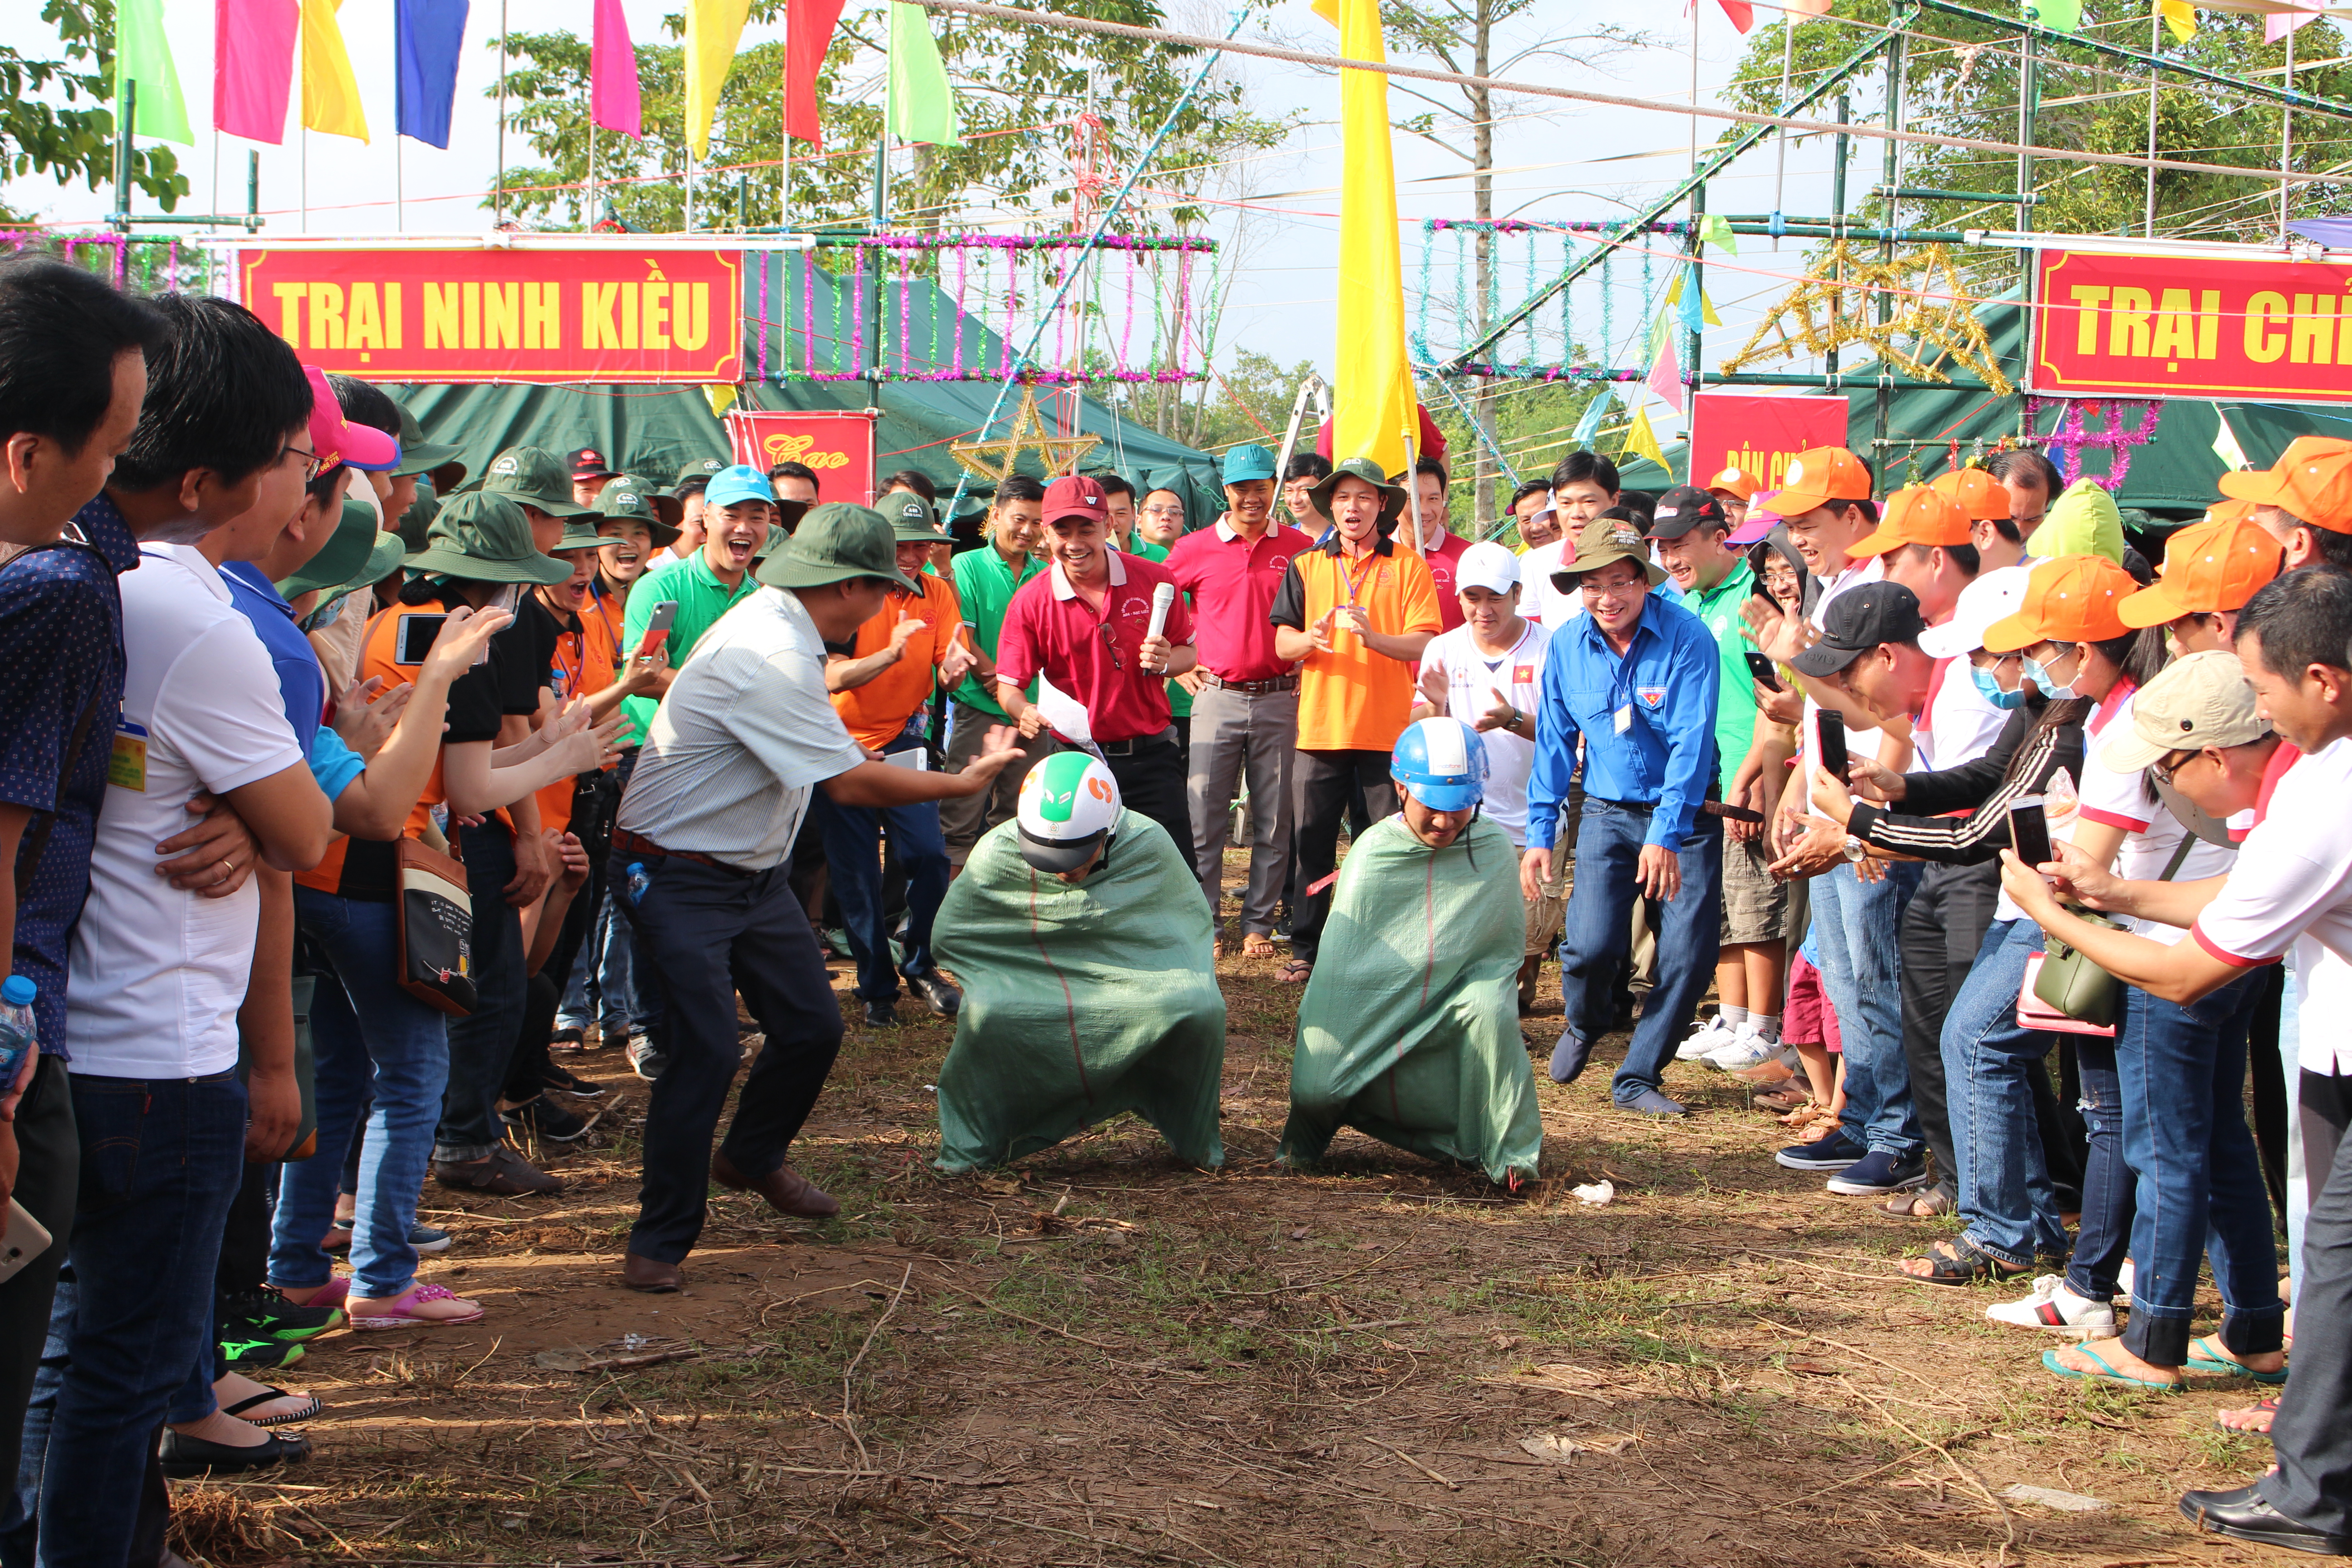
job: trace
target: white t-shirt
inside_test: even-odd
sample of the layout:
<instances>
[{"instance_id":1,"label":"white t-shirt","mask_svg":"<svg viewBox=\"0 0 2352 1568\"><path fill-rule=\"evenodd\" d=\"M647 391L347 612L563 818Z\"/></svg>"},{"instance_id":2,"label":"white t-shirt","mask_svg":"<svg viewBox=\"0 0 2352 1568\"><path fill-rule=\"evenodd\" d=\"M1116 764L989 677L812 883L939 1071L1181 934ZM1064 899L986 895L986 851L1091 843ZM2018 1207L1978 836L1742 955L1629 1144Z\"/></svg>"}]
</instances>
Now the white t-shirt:
<instances>
[{"instance_id":1,"label":"white t-shirt","mask_svg":"<svg viewBox=\"0 0 2352 1568\"><path fill-rule=\"evenodd\" d=\"M1521 598L1520 612L1525 618L1543 625L1549 631L1557 631L1584 612L1580 593L1572 588L1564 594L1551 583L1551 574L1561 568L1561 556L1568 542L1564 539L1526 551L1520 561Z\"/></svg>"},{"instance_id":2,"label":"white t-shirt","mask_svg":"<svg viewBox=\"0 0 2352 1568\"><path fill-rule=\"evenodd\" d=\"M91 856L90 891L72 944L66 1034L74 1074L110 1077L188 1079L233 1067L238 1052L236 1015L247 994L257 931L259 888L251 881L231 897L215 900L176 889L156 872L155 845L191 826L186 802L200 792L219 795L306 763L286 718L272 658L213 566L191 548L148 544L136 569L120 578L126 665L122 712Z\"/></svg>"},{"instance_id":3,"label":"white t-shirt","mask_svg":"<svg viewBox=\"0 0 2352 1568\"><path fill-rule=\"evenodd\" d=\"M1506 656L1490 656L1476 648L1467 625L1437 635L1425 647L1418 672L1423 677L1443 670L1448 688L1447 715L1471 723L1497 704L1494 693L1531 715L1540 708L1543 668L1549 635L1542 626L1527 621L1522 637ZM1489 769L1484 796L1484 814L1504 827L1517 847L1525 847L1528 784L1535 753L1534 743L1507 731L1481 731Z\"/></svg>"},{"instance_id":4,"label":"white t-shirt","mask_svg":"<svg viewBox=\"0 0 2352 1568\"><path fill-rule=\"evenodd\" d=\"M2123 774L2104 763L2096 738L2088 736L2080 792L2080 814L2084 820L2127 831L2116 862L2116 874L2126 879L2153 880L2160 878L2188 833L2147 784L2140 770ZM2237 853L2229 847L2196 839L2172 878L2177 881L2193 881L2230 871ZM2105 703L2094 717L2100 732L2129 732L2137 690L2111 708ZM2128 923L2135 934L2171 936L2168 928L2137 918Z\"/></svg>"},{"instance_id":5,"label":"white t-shirt","mask_svg":"<svg viewBox=\"0 0 2352 1568\"><path fill-rule=\"evenodd\" d=\"M1916 760L1913 772L1939 771L1957 767L1984 756L2004 727L2009 714L1988 700L1971 678L1967 658L1957 658L1940 661L1924 713L1914 732Z\"/></svg>"},{"instance_id":6,"label":"white t-shirt","mask_svg":"<svg viewBox=\"0 0 2352 1568\"><path fill-rule=\"evenodd\" d=\"M2267 815L2240 846L2227 882L2197 920L2188 938L2227 963L2249 967L2277 958L2293 946L2301 996L2301 1067L2316 1074L2352 1075L2352 814L2343 807L2352 790L2352 740L2341 740L2297 763L2276 785Z\"/></svg>"},{"instance_id":7,"label":"white t-shirt","mask_svg":"<svg viewBox=\"0 0 2352 1568\"><path fill-rule=\"evenodd\" d=\"M1884 557L1872 556L1864 563L1850 566L1835 577L1822 581L1822 591L1810 618L1817 631L1825 625L1829 605L1843 593L1863 583L1880 580L1884 574ZM1810 695L1805 700L1800 734L1801 752L1799 764L1801 777L1809 783L1820 763L1817 716L1822 710ZM1857 730L1848 724L1846 731L1849 759L1875 758L1884 734L1879 729Z\"/></svg>"}]
</instances>

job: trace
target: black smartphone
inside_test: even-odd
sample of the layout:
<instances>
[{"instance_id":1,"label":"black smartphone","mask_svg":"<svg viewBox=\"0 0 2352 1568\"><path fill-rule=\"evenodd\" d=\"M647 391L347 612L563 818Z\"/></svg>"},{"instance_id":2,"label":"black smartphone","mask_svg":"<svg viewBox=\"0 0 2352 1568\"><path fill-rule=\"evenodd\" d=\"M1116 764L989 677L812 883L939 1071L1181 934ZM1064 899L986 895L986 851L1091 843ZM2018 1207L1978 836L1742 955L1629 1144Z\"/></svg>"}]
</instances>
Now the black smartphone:
<instances>
[{"instance_id":1,"label":"black smartphone","mask_svg":"<svg viewBox=\"0 0 2352 1568\"><path fill-rule=\"evenodd\" d=\"M404 666L422 666L448 616L445 613L404 613L397 618L394 663Z\"/></svg>"},{"instance_id":2,"label":"black smartphone","mask_svg":"<svg viewBox=\"0 0 2352 1568\"><path fill-rule=\"evenodd\" d=\"M2054 859L2049 835L2043 796L2020 798L2010 809L2009 821L2013 848L2020 860L2031 870Z\"/></svg>"},{"instance_id":3,"label":"black smartphone","mask_svg":"<svg viewBox=\"0 0 2352 1568\"><path fill-rule=\"evenodd\" d=\"M1777 691L1783 689L1772 661L1769 658L1757 651L1748 650L1743 654L1755 683Z\"/></svg>"},{"instance_id":4,"label":"black smartphone","mask_svg":"<svg viewBox=\"0 0 2352 1568\"><path fill-rule=\"evenodd\" d=\"M1817 731L1821 765L1842 782L1847 780L1849 762L1845 727L1840 715L1829 710L1822 710L1817 714Z\"/></svg>"}]
</instances>

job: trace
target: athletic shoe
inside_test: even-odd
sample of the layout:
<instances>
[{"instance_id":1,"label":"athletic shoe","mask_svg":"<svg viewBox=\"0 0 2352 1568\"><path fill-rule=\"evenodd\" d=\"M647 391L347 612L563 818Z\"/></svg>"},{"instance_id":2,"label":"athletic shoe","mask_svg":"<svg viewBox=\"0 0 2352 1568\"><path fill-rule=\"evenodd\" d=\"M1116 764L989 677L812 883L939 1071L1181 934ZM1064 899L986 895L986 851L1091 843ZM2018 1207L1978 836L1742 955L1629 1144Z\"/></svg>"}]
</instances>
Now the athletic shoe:
<instances>
[{"instance_id":1,"label":"athletic shoe","mask_svg":"<svg viewBox=\"0 0 2352 1568\"><path fill-rule=\"evenodd\" d=\"M306 1352L302 1344L266 1339L232 1340L224 1335L219 1343L224 1357L231 1369L249 1373L289 1367L300 1360Z\"/></svg>"},{"instance_id":2,"label":"athletic shoe","mask_svg":"<svg viewBox=\"0 0 2352 1568\"><path fill-rule=\"evenodd\" d=\"M1827 1191L1846 1195L1883 1195L1923 1186L1927 1181L1924 1156L1916 1155L1904 1160L1884 1151L1872 1151L1863 1159L1849 1165L1827 1181Z\"/></svg>"},{"instance_id":3,"label":"athletic shoe","mask_svg":"<svg viewBox=\"0 0 2352 1568\"><path fill-rule=\"evenodd\" d=\"M419 1223L412 1226L408 1237L408 1241L412 1247L420 1254L437 1254L447 1251L453 1242L450 1232Z\"/></svg>"},{"instance_id":4,"label":"athletic shoe","mask_svg":"<svg viewBox=\"0 0 2352 1568\"><path fill-rule=\"evenodd\" d=\"M1754 1068L1773 1059L1781 1048L1776 1044L1766 1042L1754 1026L1743 1022L1731 1033L1730 1039L1704 1058L1712 1066L1723 1071L1737 1071Z\"/></svg>"},{"instance_id":5,"label":"athletic shoe","mask_svg":"<svg viewBox=\"0 0 2352 1568\"><path fill-rule=\"evenodd\" d=\"M1677 1060L1691 1061L1703 1059L1731 1043L1734 1034L1732 1026L1727 1025L1719 1014L1696 1028L1676 1049L1675 1056Z\"/></svg>"},{"instance_id":6,"label":"athletic shoe","mask_svg":"<svg viewBox=\"0 0 2352 1568\"><path fill-rule=\"evenodd\" d=\"M558 1142L575 1142L586 1134L590 1124L541 1095L517 1107L500 1111L501 1120L519 1131L530 1131L543 1140Z\"/></svg>"},{"instance_id":7,"label":"athletic shoe","mask_svg":"<svg viewBox=\"0 0 2352 1568\"><path fill-rule=\"evenodd\" d=\"M1777 1164L1792 1170L1826 1173L1839 1172L1859 1163L1869 1155L1870 1151L1854 1142L1841 1130L1815 1142L1802 1143L1781 1149L1774 1156Z\"/></svg>"},{"instance_id":8,"label":"athletic shoe","mask_svg":"<svg viewBox=\"0 0 2352 1568\"><path fill-rule=\"evenodd\" d=\"M2113 1334L2117 1324L2114 1306L2080 1296L2069 1289L2061 1275L2042 1275L2033 1279L2032 1294L2019 1300L1994 1304L1986 1310L1987 1317L1996 1322L2054 1332L2086 1331L2095 1334Z\"/></svg>"},{"instance_id":9,"label":"athletic shoe","mask_svg":"<svg viewBox=\"0 0 2352 1568\"><path fill-rule=\"evenodd\" d=\"M656 1080L667 1068L668 1061L667 1054L656 1048L648 1036L637 1035L630 1037L625 1054L631 1068L636 1077L645 1081L651 1082Z\"/></svg>"},{"instance_id":10,"label":"athletic shoe","mask_svg":"<svg viewBox=\"0 0 2352 1568\"><path fill-rule=\"evenodd\" d=\"M866 1026L872 1028L895 1028L900 1023L892 1000L868 1000L864 1002L864 1016Z\"/></svg>"},{"instance_id":11,"label":"athletic shoe","mask_svg":"<svg viewBox=\"0 0 2352 1568\"><path fill-rule=\"evenodd\" d=\"M541 1080L544 1088L583 1098L593 1098L606 1093L606 1086L580 1078L560 1065L550 1062L541 1072Z\"/></svg>"},{"instance_id":12,"label":"athletic shoe","mask_svg":"<svg viewBox=\"0 0 2352 1568\"><path fill-rule=\"evenodd\" d=\"M297 1303L276 1289L264 1286L221 1295L217 1300L215 1312L222 1342L269 1340L298 1343L343 1325L346 1314L337 1306L311 1306Z\"/></svg>"}]
</instances>

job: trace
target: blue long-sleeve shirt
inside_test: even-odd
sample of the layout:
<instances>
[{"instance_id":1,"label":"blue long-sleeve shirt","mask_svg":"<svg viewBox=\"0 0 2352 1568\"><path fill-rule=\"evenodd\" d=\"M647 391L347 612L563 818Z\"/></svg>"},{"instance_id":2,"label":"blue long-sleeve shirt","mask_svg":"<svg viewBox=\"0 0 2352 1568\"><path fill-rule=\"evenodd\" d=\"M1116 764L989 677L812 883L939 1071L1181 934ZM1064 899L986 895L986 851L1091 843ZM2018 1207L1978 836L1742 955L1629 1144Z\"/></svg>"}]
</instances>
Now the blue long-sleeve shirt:
<instances>
[{"instance_id":1,"label":"blue long-sleeve shirt","mask_svg":"<svg viewBox=\"0 0 2352 1568\"><path fill-rule=\"evenodd\" d=\"M1654 808L1645 842L1678 850L1694 830L1698 806L1715 779L1717 766L1714 730L1720 687L1719 651L1715 639L1700 618L1653 594L1648 595L1628 650L1621 658L1590 616L1579 617L1555 636L1549 648L1537 721L1537 751L1528 789L1528 845L1549 849L1555 839L1559 807L1568 795L1580 733L1584 742L1584 790L1588 796Z\"/></svg>"}]
</instances>

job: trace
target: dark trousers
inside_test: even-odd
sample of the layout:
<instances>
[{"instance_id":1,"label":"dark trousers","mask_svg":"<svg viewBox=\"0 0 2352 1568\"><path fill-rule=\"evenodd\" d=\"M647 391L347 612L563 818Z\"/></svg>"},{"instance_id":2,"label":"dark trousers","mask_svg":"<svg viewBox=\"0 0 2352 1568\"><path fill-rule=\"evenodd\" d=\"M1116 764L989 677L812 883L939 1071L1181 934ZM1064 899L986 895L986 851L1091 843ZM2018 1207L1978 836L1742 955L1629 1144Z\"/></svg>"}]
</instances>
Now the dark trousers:
<instances>
[{"instance_id":1,"label":"dark trousers","mask_svg":"<svg viewBox=\"0 0 2352 1568\"><path fill-rule=\"evenodd\" d=\"M918 975L937 968L930 944L933 921L951 877L937 803L926 802L892 808L838 805L820 791L812 795L803 839L814 831L823 841L831 889L838 900L858 975L856 994L868 1002L893 1002L899 993L898 974ZM890 952L890 929L882 850L885 838L906 873L908 914L901 962L894 967ZM885 754L921 749L919 741L902 736Z\"/></svg>"},{"instance_id":2,"label":"dark trousers","mask_svg":"<svg viewBox=\"0 0 2352 1568\"><path fill-rule=\"evenodd\" d=\"M1950 1185L1955 1163L1940 1039L1944 1018L1973 965L2000 895L1998 864L1969 867L1930 864L1925 869L1900 926L1902 1034L1914 1112L1933 1159L1936 1181Z\"/></svg>"},{"instance_id":3,"label":"dark trousers","mask_svg":"<svg viewBox=\"0 0 2352 1568\"><path fill-rule=\"evenodd\" d=\"M804 912L792 894L786 865L747 875L672 857L630 856L642 864L650 883L636 904L622 903L648 962L646 976L664 994L653 1037L669 1062L653 1087L645 1131L640 1214L627 1247L642 1257L673 1264L683 1260L698 1239L706 1213L712 1138L740 1058L737 993L766 1037L747 1078L720 1151L744 1177L758 1179L778 1169L824 1085L843 1038L839 1008ZM611 880L625 887L625 867L616 854Z\"/></svg>"},{"instance_id":4,"label":"dark trousers","mask_svg":"<svg viewBox=\"0 0 2352 1568\"><path fill-rule=\"evenodd\" d=\"M37 1064L14 1123L20 1157L15 1197L53 1237L50 1246L0 1285L0 1485L16 1474L26 1414L49 1331L52 1302L74 1223L80 1152L68 1069L63 1060L45 1054Z\"/></svg>"},{"instance_id":5,"label":"dark trousers","mask_svg":"<svg viewBox=\"0 0 2352 1568\"><path fill-rule=\"evenodd\" d=\"M471 1162L488 1157L505 1137L496 1104L506 1079L523 1009L526 981L519 912L506 903L503 890L517 872L512 837L505 827L494 821L459 830L473 914L470 960L479 1001L470 1016L448 1020L449 1068L434 1154L436 1161Z\"/></svg>"},{"instance_id":6,"label":"dark trousers","mask_svg":"<svg viewBox=\"0 0 2352 1568\"><path fill-rule=\"evenodd\" d=\"M1398 809L1388 752L1367 750L1326 751L1300 749L1292 770L1295 888L1291 932L1294 959L1309 963L1315 961L1330 905L1330 888L1324 884L1336 865L1338 836L1342 822L1360 819L1366 827Z\"/></svg>"},{"instance_id":7,"label":"dark trousers","mask_svg":"<svg viewBox=\"0 0 2352 1568\"><path fill-rule=\"evenodd\" d=\"M1187 867L1195 864L1189 797L1189 778L1184 749L1171 738L1145 738L1114 744L1131 747L1122 752L1105 745L1105 762L1119 785L1123 807L1154 820L1166 830Z\"/></svg>"},{"instance_id":8,"label":"dark trousers","mask_svg":"<svg viewBox=\"0 0 2352 1568\"><path fill-rule=\"evenodd\" d=\"M1653 823L1653 809L1586 796L1559 951L1562 994L1568 1033L1587 1043L1597 1041L1614 1021L1617 978L1629 952L1640 856ZM1702 815L1676 854L1683 883L1675 898L1664 902L1657 941L1658 982L1651 992L1622 1064L1612 1081L1612 1100L1623 1104L1659 1086L1715 969L1721 947L1723 834L1721 819Z\"/></svg>"},{"instance_id":9,"label":"dark trousers","mask_svg":"<svg viewBox=\"0 0 2352 1568\"><path fill-rule=\"evenodd\" d=\"M593 929L602 890L603 867L599 863L566 909L563 923L547 960L538 973L528 977L519 1030L503 1085L503 1099L516 1105L543 1093L551 1059L548 1051L561 1002L561 988Z\"/></svg>"},{"instance_id":10,"label":"dark trousers","mask_svg":"<svg viewBox=\"0 0 2352 1568\"><path fill-rule=\"evenodd\" d=\"M2307 1526L2336 1535L2352 1534L2352 1139L2346 1136L2352 1116L2352 1076L2321 1075L2305 1069L2300 1078L2299 1105L2311 1201L2305 1235L2303 1275L2295 1295L2296 1331L2293 1368L2271 1431L2279 1469L2258 1482L2260 1491L2281 1512Z\"/></svg>"}]
</instances>

